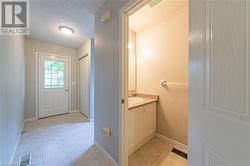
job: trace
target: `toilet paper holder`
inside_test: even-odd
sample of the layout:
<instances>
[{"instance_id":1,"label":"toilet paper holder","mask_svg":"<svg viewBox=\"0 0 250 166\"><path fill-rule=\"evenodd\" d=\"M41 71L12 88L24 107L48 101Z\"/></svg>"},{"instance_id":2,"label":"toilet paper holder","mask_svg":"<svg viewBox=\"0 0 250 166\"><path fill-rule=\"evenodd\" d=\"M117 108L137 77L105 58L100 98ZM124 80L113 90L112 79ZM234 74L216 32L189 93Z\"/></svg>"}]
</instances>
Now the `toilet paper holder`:
<instances>
[{"instance_id":1,"label":"toilet paper holder","mask_svg":"<svg viewBox=\"0 0 250 166\"><path fill-rule=\"evenodd\" d=\"M160 83L162 87L168 86L167 85L167 80L161 80Z\"/></svg>"}]
</instances>

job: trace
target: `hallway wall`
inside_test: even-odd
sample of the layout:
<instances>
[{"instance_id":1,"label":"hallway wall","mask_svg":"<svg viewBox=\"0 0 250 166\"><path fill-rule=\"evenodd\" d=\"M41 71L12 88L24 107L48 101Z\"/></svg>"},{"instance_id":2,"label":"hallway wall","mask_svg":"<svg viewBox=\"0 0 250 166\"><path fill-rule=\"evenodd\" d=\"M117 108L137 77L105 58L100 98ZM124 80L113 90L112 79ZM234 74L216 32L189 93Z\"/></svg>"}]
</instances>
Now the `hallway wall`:
<instances>
[{"instance_id":1,"label":"hallway wall","mask_svg":"<svg viewBox=\"0 0 250 166\"><path fill-rule=\"evenodd\" d=\"M119 160L119 107L120 103L119 98L119 9L129 0L107 0L103 6L97 11L95 18L95 36L94 40L95 46L95 105L95 141L103 147L112 157L118 164ZM112 10L112 18L109 23L105 24L101 22L101 15L108 10ZM102 130L105 126L111 129L111 137L106 137L102 134Z\"/></svg>"},{"instance_id":2,"label":"hallway wall","mask_svg":"<svg viewBox=\"0 0 250 166\"><path fill-rule=\"evenodd\" d=\"M24 113L25 87L25 79L24 46L24 40L23 36L0 36L0 89L0 119L1 117L0 126L1 131L0 136L0 165L7 165L10 161L19 137L20 131L22 128Z\"/></svg>"},{"instance_id":3,"label":"hallway wall","mask_svg":"<svg viewBox=\"0 0 250 166\"><path fill-rule=\"evenodd\" d=\"M29 119L30 118L36 118L36 52L40 52L54 54L58 55L71 56L71 64L72 68L71 72L72 82L71 87L72 85L71 102L71 110L79 110L78 103L78 50L74 48L71 48L58 45L46 42L44 42L27 38L25 38L25 70L26 76L25 74L26 84L26 99L25 106L26 110L25 114L25 118Z\"/></svg>"}]
</instances>

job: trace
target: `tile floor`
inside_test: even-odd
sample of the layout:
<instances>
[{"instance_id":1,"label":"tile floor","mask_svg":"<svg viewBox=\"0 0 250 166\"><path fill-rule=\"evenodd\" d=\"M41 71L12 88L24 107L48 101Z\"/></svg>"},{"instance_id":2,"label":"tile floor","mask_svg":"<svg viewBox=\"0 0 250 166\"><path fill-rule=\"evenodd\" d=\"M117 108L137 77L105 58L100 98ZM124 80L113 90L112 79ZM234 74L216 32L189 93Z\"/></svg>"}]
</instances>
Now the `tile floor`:
<instances>
[{"instance_id":1,"label":"tile floor","mask_svg":"<svg viewBox=\"0 0 250 166\"><path fill-rule=\"evenodd\" d=\"M97 145L93 145L94 135L94 126L93 122L88 122L86 118L82 114L78 113L74 113L68 114L32 121L25 124L24 129L27 131L21 135L14 159L13 165L17 166L19 164L20 156L31 153L32 155L31 165L34 166L110 166L114 165L114 164Z\"/></svg>"},{"instance_id":2,"label":"tile floor","mask_svg":"<svg viewBox=\"0 0 250 166\"><path fill-rule=\"evenodd\" d=\"M172 145L161 139L156 137L154 137L151 141L146 144L139 149L129 157L129 166L187 166L187 161L186 159L181 157L176 154L171 152L173 145Z\"/></svg>"}]
</instances>

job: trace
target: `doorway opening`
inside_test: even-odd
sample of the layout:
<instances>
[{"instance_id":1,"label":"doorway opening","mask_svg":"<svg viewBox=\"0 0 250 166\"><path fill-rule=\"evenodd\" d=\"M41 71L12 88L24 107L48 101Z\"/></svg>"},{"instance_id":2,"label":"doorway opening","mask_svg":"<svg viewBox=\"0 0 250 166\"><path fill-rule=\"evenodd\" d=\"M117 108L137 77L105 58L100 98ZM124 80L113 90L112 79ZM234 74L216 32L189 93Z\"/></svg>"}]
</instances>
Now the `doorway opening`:
<instances>
[{"instance_id":1,"label":"doorway opening","mask_svg":"<svg viewBox=\"0 0 250 166\"><path fill-rule=\"evenodd\" d=\"M122 92L125 102L122 115L123 147L123 163L130 166L149 163L157 165L167 165L172 162L176 165L187 165L187 157L188 119L188 1L168 1L145 0L135 3L129 4L121 10L123 36L122 37L122 53L123 57L122 62Z\"/></svg>"},{"instance_id":2,"label":"doorway opening","mask_svg":"<svg viewBox=\"0 0 250 166\"><path fill-rule=\"evenodd\" d=\"M93 113L93 109L92 111L90 104L91 106L90 99L91 95L90 83L91 85L90 68L90 63L91 59L88 53L82 57L79 58L79 99L80 113L81 113L88 118L89 121L93 121L94 120Z\"/></svg>"},{"instance_id":3,"label":"doorway opening","mask_svg":"<svg viewBox=\"0 0 250 166\"><path fill-rule=\"evenodd\" d=\"M87 54L83 56L83 57L79 59L79 72L80 78L79 76L80 90L80 112L86 116L87 117L89 117L89 84L89 63L88 54Z\"/></svg>"}]
</instances>

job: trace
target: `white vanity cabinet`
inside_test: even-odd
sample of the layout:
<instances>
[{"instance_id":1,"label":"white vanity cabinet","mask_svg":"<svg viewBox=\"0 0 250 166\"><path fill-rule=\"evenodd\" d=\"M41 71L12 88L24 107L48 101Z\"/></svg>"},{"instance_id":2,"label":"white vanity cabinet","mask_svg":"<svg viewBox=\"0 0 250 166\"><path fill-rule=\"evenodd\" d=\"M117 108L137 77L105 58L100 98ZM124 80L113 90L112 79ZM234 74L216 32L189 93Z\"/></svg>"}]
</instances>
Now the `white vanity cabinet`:
<instances>
[{"instance_id":1,"label":"white vanity cabinet","mask_svg":"<svg viewBox=\"0 0 250 166\"><path fill-rule=\"evenodd\" d=\"M128 131L128 135L129 155L130 155L139 148L146 143L153 137L154 137L156 129L156 102L148 104L132 109L128 110L127 119Z\"/></svg>"}]
</instances>

